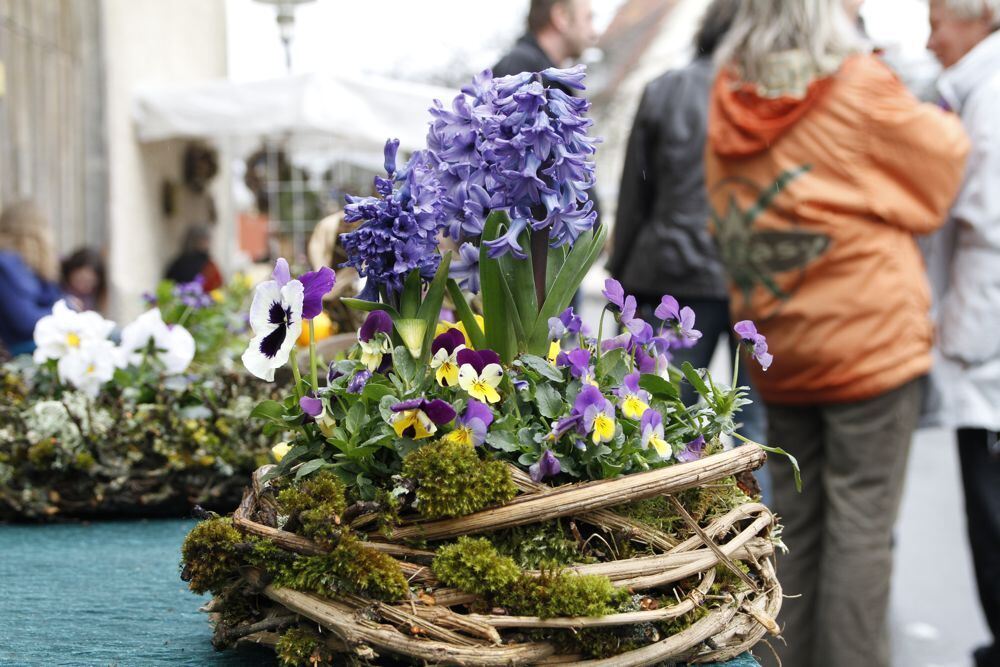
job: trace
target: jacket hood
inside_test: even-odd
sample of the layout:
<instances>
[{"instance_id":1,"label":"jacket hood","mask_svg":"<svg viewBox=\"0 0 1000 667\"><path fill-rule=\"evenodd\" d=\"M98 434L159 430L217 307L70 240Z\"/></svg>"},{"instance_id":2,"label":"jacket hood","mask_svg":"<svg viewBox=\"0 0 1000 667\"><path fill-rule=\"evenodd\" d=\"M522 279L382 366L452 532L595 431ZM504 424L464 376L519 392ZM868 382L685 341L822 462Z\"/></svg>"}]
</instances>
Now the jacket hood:
<instances>
[{"instance_id":1,"label":"jacket hood","mask_svg":"<svg viewBox=\"0 0 1000 667\"><path fill-rule=\"evenodd\" d=\"M778 55L765 72L764 83L749 83L741 80L732 68L723 69L717 77L713 87L708 134L709 145L717 154L735 157L752 155L767 149L802 118L822 96L832 79L831 75L821 75L813 67L803 67L797 51ZM799 61L797 67L792 61Z\"/></svg>"}]
</instances>

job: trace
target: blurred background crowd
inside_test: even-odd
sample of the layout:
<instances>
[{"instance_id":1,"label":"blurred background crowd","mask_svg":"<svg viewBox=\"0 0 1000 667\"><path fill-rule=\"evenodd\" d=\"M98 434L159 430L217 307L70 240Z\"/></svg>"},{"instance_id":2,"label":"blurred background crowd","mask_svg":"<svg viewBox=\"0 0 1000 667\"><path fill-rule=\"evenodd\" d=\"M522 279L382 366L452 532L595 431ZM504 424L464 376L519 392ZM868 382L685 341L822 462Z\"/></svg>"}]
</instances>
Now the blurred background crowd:
<instances>
[{"instance_id":1,"label":"blurred background crowd","mask_svg":"<svg viewBox=\"0 0 1000 667\"><path fill-rule=\"evenodd\" d=\"M783 447L799 458L806 488L796 493L789 463L771 461L764 494L783 520L789 554L778 562L788 599L782 613L786 641L774 645L784 665L1000 664L1000 652L985 633L1000 634L1000 338L1000 134L1000 1L980 0L551 0L346 3L314 0L0 0L0 342L7 355L31 351L33 327L59 297L124 321L142 310L142 296L163 277L213 291L238 271L262 271L280 255L305 265L340 265L343 194L369 194L386 138L398 137L404 152L423 146L431 99L445 100L485 67L498 76L586 62L587 91L600 144L595 200L600 222L614 229L604 268L590 276L580 297L585 316L606 275L618 279L650 314L665 291L695 310L703 341L674 360L709 366L718 348L736 344L730 323L751 318L768 338L775 365L738 381L755 388L743 418L743 436ZM901 662L888 631L894 536L912 437L921 419L955 433L980 610L965 580L960 640L919 622L901 630L913 642L939 639L956 662ZM922 576L969 577L964 543ZM929 479L924 494L946 494L949 480ZM940 519L961 524L960 513Z\"/></svg>"}]
</instances>

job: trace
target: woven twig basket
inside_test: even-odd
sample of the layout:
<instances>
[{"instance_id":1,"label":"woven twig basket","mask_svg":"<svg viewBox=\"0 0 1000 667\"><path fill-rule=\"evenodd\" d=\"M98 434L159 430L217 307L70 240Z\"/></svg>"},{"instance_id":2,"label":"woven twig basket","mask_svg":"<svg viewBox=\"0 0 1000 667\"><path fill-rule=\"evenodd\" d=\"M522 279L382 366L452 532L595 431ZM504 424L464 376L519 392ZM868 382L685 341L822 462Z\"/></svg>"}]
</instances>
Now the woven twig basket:
<instances>
[{"instance_id":1,"label":"woven twig basket","mask_svg":"<svg viewBox=\"0 0 1000 667\"><path fill-rule=\"evenodd\" d=\"M693 537L679 542L671 536L617 514L610 508L636 500L674 494L761 467L767 455L758 446L748 445L692 462L607 480L550 487L535 483L518 470L513 476L523 494L502 506L455 519L409 522L398 527L389 537L370 535L367 545L396 559L412 584L426 593L394 605L349 595L332 599L266 584L255 571L247 574L247 582L276 604L265 621L240 633L240 641L273 645L279 636L272 631L303 617L329 631L331 648L369 658L381 652L432 664L475 665L531 665L574 664L597 666L651 665L676 660L700 663L727 660L752 648L767 633L778 634L775 620L781 604L781 591L773 566L773 543L767 538L775 517L762 503L745 503L701 528L692 520ZM701 582L673 606L593 618L551 618L463 613L460 609L476 597L437 583L428 565L435 552L409 547L405 542L418 539L433 541L545 521L561 517L613 530L654 548L655 555L568 567L569 572L605 575L617 586L644 593L696 576ZM576 629L640 624L675 619L711 601L710 611L686 629L641 648L601 660L561 654L552 642L527 640L525 631L542 628ZM233 518L236 527L291 552L308 555L324 554L325 548L299 535L273 528L273 509L263 492L260 469ZM736 570L737 561L752 573L737 572L747 584L743 592L707 600L719 564ZM683 517L687 513L674 501Z\"/></svg>"}]
</instances>

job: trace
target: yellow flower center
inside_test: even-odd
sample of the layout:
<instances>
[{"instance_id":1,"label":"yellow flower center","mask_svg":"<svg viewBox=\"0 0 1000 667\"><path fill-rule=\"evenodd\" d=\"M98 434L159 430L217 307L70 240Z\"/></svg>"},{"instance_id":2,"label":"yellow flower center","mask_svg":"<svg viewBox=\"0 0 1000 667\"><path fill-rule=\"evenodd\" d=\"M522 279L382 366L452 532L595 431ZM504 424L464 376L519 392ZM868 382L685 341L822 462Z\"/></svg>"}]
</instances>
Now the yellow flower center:
<instances>
[{"instance_id":1,"label":"yellow flower center","mask_svg":"<svg viewBox=\"0 0 1000 667\"><path fill-rule=\"evenodd\" d=\"M79 347L81 342L79 335L73 332L69 332L66 337L68 346L74 348Z\"/></svg>"},{"instance_id":2,"label":"yellow flower center","mask_svg":"<svg viewBox=\"0 0 1000 667\"><path fill-rule=\"evenodd\" d=\"M449 433L445 438L447 440L459 444L472 445L472 432L470 428L462 426Z\"/></svg>"},{"instance_id":3,"label":"yellow flower center","mask_svg":"<svg viewBox=\"0 0 1000 667\"><path fill-rule=\"evenodd\" d=\"M641 418L643 413L650 407L636 395L633 394L628 396L623 403L622 410L624 415L631 419L637 419Z\"/></svg>"},{"instance_id":4,"label":"yellow flower center","mask_svg":"<svg viewBox=\"0 0 1000 667\"><path fill-rule=\"evenodd\" d=\"M613 419L603 413L599 413L594 421L593 432L593 439L594 443L604 442L609 440L613 437L615 429L615 423Z\"/></svg>"}]
</instances>

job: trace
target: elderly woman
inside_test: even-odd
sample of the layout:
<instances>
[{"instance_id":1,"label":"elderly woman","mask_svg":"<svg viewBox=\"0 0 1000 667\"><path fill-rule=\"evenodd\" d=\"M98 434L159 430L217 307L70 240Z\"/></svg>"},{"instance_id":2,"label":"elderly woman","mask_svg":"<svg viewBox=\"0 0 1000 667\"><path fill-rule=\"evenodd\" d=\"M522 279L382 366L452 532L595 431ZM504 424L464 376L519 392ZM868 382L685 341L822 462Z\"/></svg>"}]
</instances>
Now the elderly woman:
<instances>
[{"instance_id":1,"label":"elderly woman","mask_svg":"<svg viewBox=\"0 0 1000 667\"><path fill-rule=\"evenodd\" d=\"M706 156L706 180L716 236L730 278L733 319L752 319L767 338L775 362L766 373L755 368L754 381L766 404L770 443L788 449L802 466L803 490L797 495L789 462L772 460L774 508L783 519L789 554L779 560L779 574L788 595L782 614L786 644L775 646L785 666L877 667L890 665L886 621L891 569L891 531L900 500L906 457L920 407L923 379L931 367L930 290L914 236L939 228L959 187L969 143L957 118L933 105L920 104L883 63L869 54L847 12L859 4L842 0L746 0L718 52L719 73L712 92Z\"/></svg>"},{"instance_id":2,"label":"elderly woman","mask_svg":"<svg viewBox=\"0 0 1000 667\"><path fill-rule=\"evenodd\" d=\"M1000 666L1000 509L1000 336L1000 252L1000 137L996 130L1000 107L1000 0L930 0L931 35L928 44L945 69L937 85L944 105L958 112L973 144L963 188L953 207L948 225L935 240L935 281L939 318L934 379L941 391L941 422L956 429L964 490L969 536L983 611L995 641L975 651L976 667Z\"/></svg>"}]
</instances>

